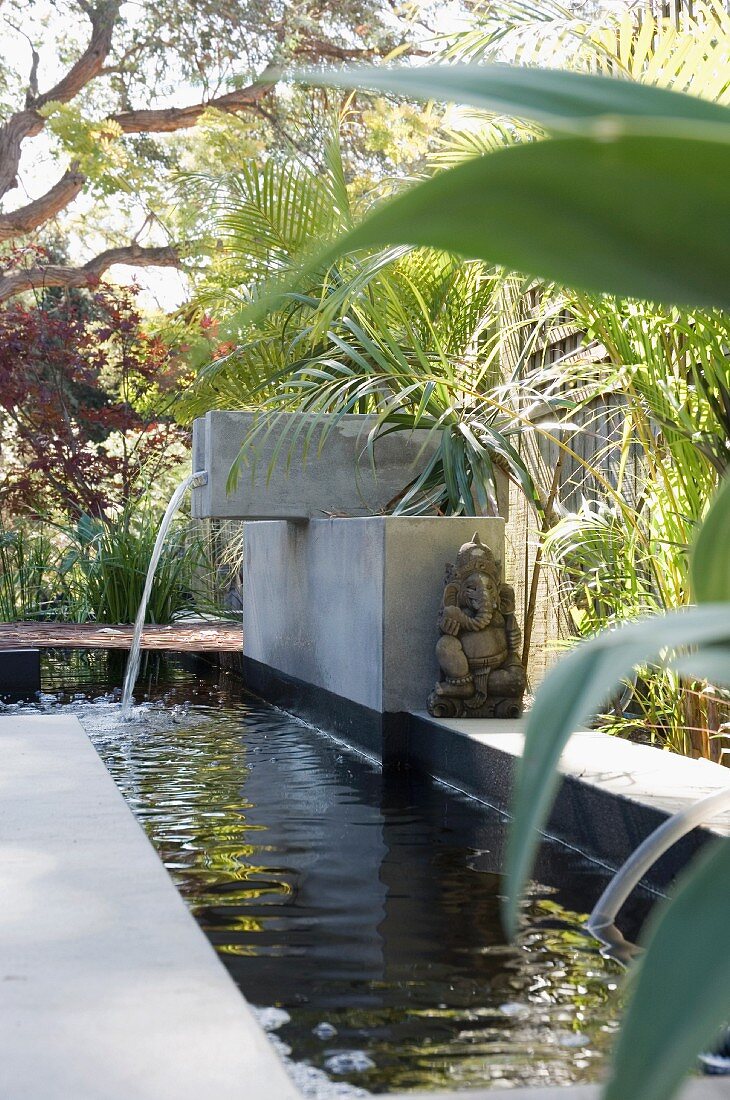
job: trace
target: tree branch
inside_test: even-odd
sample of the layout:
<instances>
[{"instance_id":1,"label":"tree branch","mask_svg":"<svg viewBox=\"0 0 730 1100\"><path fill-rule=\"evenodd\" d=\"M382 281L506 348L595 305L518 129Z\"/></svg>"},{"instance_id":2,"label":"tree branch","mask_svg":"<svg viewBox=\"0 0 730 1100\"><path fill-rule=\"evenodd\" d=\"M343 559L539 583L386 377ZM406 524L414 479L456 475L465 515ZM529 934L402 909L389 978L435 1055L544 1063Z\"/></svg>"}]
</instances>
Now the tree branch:
<instances>
[{"instance_id":1,"label":"tree branch","mask_svg":"<svg viewBox=\"0 0 730 1100\"><path fill-rule=\"evenodd\" d=\"M243 89L239 89L208 101L182 108L169 108L157 110L132 110L109 116L127 133L152 132L171 132L193 126L208 107L234 114L245 109L260 110L259 102L274 85L279 71L269 66L259 80ZM14 211L0 215L0 241L13 239L42 225L72 202L82 189L87 180L73 163L62 178L44 196ZM2 194L3 156L3 134L11 129L14 122L18 122L15 139L18 153L14 163L17 171L22 131L22 118L33 113L26 111L13 116L0 134L0 194ZM26 128L25 136L32 136L34 130Z\"/></svg>"},{"instance_id":2,"label":"tree branch","mask_svg":"<svg viewBox=\"0 0 730 1100\"><path fill-rule=\"evenodd\" d=\"M281 71L273 66L268 66L256 81L244 88L235 90L207 101L184 107L175 107L160 109L144 109L121 112L110 116L111 120L117 123L124 133L156 132L172 132L193 126L208 108L233 114L254 106L275 86Z\"/></svg>"},{"instance_id":3,"label":"tree branch","mask_svg":"<svg viewBox=\"0 0 730 1100\"><path fill-rule=\"evenodd\" d=\"M340 61L361 61L372 60L380 56L377 50L372 48L361 48L341 46L331 40L319 38L318 36L305 34L294 52L294 56L303 58L310 61L314 59L318 64L324 59L332 59Z\"/></svg>"},{"instance_id":4,"label":"tree branch","mask_svg":"<svg viewBox=\"0 0 730 1100\"><path fill-rule=\"evenodd\" d=\"M92 34L85 50L61 80L48 91L27 102L26 109L15 113L0 130L0 197L16 186L22 143L26 138L38 135L46 123L38 112L39 108L52 101L68 102L100 72L111 48L112 35L122 0L101 0L93 8L88 4L84 6L92 25Z\"/></svg>"},{"instance_id":5,"label":"tree branch","mask_svg":"<svg viewBox=\"0 0 730 1100\"><path fill-rule=\"evenodd\" d=\"M55 86L35 99L32 106L37 109L52 101L69 102L100 72L111 49L112 37L122 0L101 0L93 8L89 5L83 6L92 24L92 34L85 50L69 70Z\"/></svg>"},{"instance_id":6,"label":"tree branch","mask_svg":"<svg viewBox=\"0 0 730 1100\"><path fill-rule=\"evenodd\" d=\"M107 269L116 264L143 267L182 267L181 260L178 250L171 246L146 247L133 244L106 250L80 267L55 265L41 266L9 272L0 278L0 303L24 291L55 287L68 288L85 288L95 285Z\"/></svg>"},{"instance_id":7,"label":"tree branch","mask_svg":"<svg viewBox=\"0 0 730 1100\"><path fill-rule=\"evenodd\" d=\"M258 109L259 102L275 84L277 71L272 68L266 70L258 82L205 102L182 108L169 108L157 110L133 110L110 116L127 133L152 132L171 132L193 126L208 107L234 114L245 109ZM86 180L73 163L62 178L42 197L10 213L0 215L0 241L13 239L42 225L72 202L82 189ZM14 186L22 139L36 132L32 125L27 125L27 116L33 116L34 111L25 111L14 115L0 132L0 196L3 192L3 178L12 173L12 181L6 182L5 191Z\"/></svg>"},{"instance_id":8,"label":"tree branch","mask_svg":"<svg viewBox=\"0 0 730 1100\"><path fill-rule=\"evenodd\" d=\"M77 196L84 186L86 177L79 172L77 166L72 164L60 180L41 197L7 214L0 214L0 241L9 240L29 232L42 225L61 211Z\"/></svg>"},{"instance_id":9,"label":"tree branch","mask_svg":"<svg viewBox=\"0 0 730 1100\"><path fill-rule=\"evenodd\" d=\"M24 139L32 134L40 132L44 124L44 120L33 109L26 109L12 115L0 130L0 197L17 185L17 175L20 161L21 145Z\"/></svg>"},{"instance_id":10,"label":"tree branch","mask_svg":"<svg viewBox=\"0 0 730 1100\"><path fill-rule=\"evenodd\" d=\"M18 34L25 38L29 46L31 53L31 66L29 75L28 86L25 99L25 106L29 107L39 93L38 88L38 69L40 62L40 56L33 41L22 28L18 26L5 16L5 22Z\"/></svg>"}]
</instances>

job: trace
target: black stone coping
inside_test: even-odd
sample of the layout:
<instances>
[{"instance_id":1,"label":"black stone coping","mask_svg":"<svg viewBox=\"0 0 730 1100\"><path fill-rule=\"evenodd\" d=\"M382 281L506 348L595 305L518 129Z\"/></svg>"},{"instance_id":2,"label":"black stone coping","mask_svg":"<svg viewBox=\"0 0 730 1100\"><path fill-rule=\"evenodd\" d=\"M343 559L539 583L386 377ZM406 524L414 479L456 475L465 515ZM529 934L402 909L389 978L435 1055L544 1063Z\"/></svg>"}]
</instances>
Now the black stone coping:
<instances>
[{"instance_id":1,"label":"black stone coping","mask_svg":"<svg viewBox=\"0 0 730 1100\"><path fill-rule=\"evenodd\" d=\"M512 753L478 741L423 716L410 713L380 713L310 683L292 677L244 655L242 673L246 687L255 694L346 741L352 747L380 761L387 769L410 768L443 782L501 812L508 814L517 759ZM659 809L599 787L578 777L566 776L561 784L545 832L611 869L617 869L646 837L670 815ZM651 870L643 882L662 893L691 857L715 835L708 829L698 828L676 844Z\"/></svg>"},{"instance_id":2,"label":"black stone coping","mask_svg":"<svg viewBox=\"0 0 730 1100\"><path fill-rule=\"evenodd\" d=\"M600 787L577 776L563 776L546 829L548 834L612 869L618 869L645 838L671 816L662 810ZM509 813L512 787L518 759L513 754L492 744L485 744L419 715L407 715L405 746L407 765L447 783L459 790L503 812ZM651 869L643 881L653 888L663 892L696 852L716 836L709 829L697 828L672 847Z\"/></svg>"},{"instance_id":3,"label":"black stone coping","mask_svg":"<svg viewBox=\"0 0 730 1100\"><path fill-rule=\"evenodd\" d=\"M384 748L392 743L394 749L402 742L405 730L403 723L405 715L385 714L352 701L321 687L288 675L270 666L244 655L242 662L241 673L245 686L255 694L316 726L341 737L355 748L380 761L389 754Z\"/></svg>"},{"instance_id":4,"label":"black stone coping","mask_svg":"<svg viewBox=\"0 0 730 1100\"><path fill-rule=\"evenodd\" d=\"M40 652L37 648L0 650L0 700L7 702L15 702L32 699L41 688L40 663Z\"/></svg>"}]
</instances>

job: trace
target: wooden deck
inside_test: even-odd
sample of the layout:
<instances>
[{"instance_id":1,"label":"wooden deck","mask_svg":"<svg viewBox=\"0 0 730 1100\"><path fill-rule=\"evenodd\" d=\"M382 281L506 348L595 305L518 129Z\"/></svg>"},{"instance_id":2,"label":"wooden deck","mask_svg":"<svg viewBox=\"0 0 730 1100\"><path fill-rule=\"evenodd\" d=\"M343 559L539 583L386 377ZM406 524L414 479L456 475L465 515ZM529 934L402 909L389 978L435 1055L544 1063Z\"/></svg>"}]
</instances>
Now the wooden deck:
<instances>
[{"instance_id":1,"label":"wooden deck","mask_svg":"<svg viewBox=\"0 0 730 1100\"><path fill-rule=\"evenodd\" d=\"M134 629L132 625L80 624L32 621L28 622L0 622L0 650L31 648L96 648L129 650ZM142 648L152 650L236 652L242 649L242 626L240 622L195 620L179 622L167 625L147 625L143 633Z\"/></svg>"}]
</instances>

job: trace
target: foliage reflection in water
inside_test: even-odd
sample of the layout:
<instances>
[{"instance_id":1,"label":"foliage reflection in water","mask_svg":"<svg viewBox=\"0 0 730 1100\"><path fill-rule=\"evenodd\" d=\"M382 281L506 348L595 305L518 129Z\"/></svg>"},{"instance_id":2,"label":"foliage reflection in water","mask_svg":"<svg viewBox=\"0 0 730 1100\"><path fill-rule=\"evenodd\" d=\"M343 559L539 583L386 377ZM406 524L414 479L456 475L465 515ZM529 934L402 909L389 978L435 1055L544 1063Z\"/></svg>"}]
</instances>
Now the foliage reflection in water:
<instances>
[{"instance_id":1,"label":"foliage reflection in water","mask_svg":"<svg viewBox=\"0 0 730 1100\"><path fill-rule=\"evenodd\" d=\"M578 917L565 906L587 910L604 885L602 870L564 847L546 844L538 869L539 881L527 903L531 920L515 945L506 944L499 924L500 864L506 826L498 814L426 780L385 773L333 739L231 687L204 680L172 661L157 687L149 677L150 695L165 694L165 706L150 701L137 709L136 720L118 729L104 703L75 703L95 745L148 833L191 909L250 1003L285 1010L266 1017L295 1060L321 1068L332 1078L375 1091L573 1083L595 1079L617 1024L619 971L580 930ZM45 687L61 687L62 663L50 659ZM93 664L75 668L76 690L96 675ZM645 900L637 899L634 916L640 919Z\"/></svg>"}]
</instances>

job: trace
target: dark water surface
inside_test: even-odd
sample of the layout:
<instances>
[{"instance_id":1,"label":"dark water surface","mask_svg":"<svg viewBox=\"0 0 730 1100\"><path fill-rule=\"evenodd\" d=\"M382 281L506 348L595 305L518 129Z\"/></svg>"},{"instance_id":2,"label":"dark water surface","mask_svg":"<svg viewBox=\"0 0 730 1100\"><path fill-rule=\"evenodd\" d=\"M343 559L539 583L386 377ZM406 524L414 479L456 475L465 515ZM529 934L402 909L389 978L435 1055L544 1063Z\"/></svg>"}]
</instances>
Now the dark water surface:
<instances>
[{"instance_id":1,"label":"dark water surface","mask_svg":"<svg viewBox=\"0 0 730 1100\"><path fill-rule=\"evenodd\" d=\"M58 695L42 705L75 707L101 755L197 919L250 1003L270 1009L263 1017L291 1051L292 1060L322 1069L329 1079L376 1091L577 1083L596 1079L617 1025L619 971L580 930L580 914L588 911L606 882L601 869L565 847L545 844L526 911L529 919L516 944L506 944L498 918L505 825L500 815L429 780L381 770L334 739L241 692L232 678L201 666L191 671L175 660L149 665L135 720L120 729L114 720L115 705L102 695L117 672L103 658L49 654L43 688ZM326 1078L313 1074L312 1095L327 1095ZM646 901L635 902L634 920L640 920Z\"/></svg>"}]
</instances>

